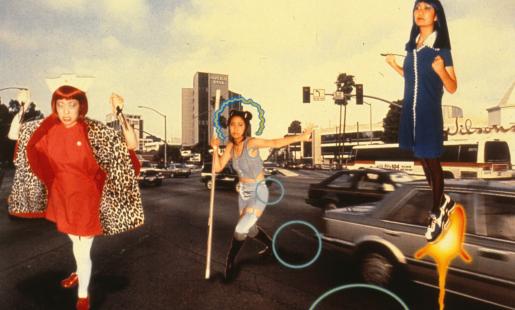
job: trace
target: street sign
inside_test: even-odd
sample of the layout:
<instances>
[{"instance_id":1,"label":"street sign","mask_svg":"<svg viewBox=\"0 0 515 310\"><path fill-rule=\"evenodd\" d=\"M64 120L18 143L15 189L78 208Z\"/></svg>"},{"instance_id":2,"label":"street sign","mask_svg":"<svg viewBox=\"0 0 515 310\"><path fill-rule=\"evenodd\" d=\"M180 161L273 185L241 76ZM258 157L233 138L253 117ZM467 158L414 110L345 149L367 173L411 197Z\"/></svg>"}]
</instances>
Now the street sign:
<instances>
[{"instance_id":1,"label":"street sign","mask_svg":"<svg viewBox=\"0 0 515 310\"><path fill-rule=\"evenodd\" d=\"M337 100L343 100L344 98L344 93L341 91L336 91L334 94L334 99Z\"/></svg>"},{"instance_id":2,"label":"street sign","mask_svg":"<svg viewBox=\"0 0 515 310\"><path fill-rule=\"evenodd\" d=\"M313 89L313 100L316 101L324 101L325 99L325 89Z\"/></svg>"}]
</instances>

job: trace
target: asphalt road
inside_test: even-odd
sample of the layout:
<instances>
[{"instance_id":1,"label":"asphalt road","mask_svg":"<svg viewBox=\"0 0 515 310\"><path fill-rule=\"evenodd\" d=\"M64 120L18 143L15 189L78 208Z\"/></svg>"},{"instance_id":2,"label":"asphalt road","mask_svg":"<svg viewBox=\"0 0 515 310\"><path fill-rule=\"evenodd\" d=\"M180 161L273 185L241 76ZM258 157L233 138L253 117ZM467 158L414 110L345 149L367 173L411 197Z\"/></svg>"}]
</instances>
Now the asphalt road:
<instances>
[{"instance_id":1,"label":"asphalt road","mask_svg":"<svg viewBox=\"0 0 515 310\"><path fill-rule=\"evenodd\" d=\"M308 309L318 297L333 288L358 282L352 260L333 248L325 248L313 264L303 269L292 269L281 264L274 257L260 258L257 254L262 245L252 240L248 241L238 256L238 274L235 280L228 283L222 280L225 258L237 219L237 194L230 190L216 190L216 197L211 280L204 279L209 201L209 194L196 174L189 178L164 180L162 187L142 188L146 222L142 228L116 236L96 238L92 250L93 270L90 294L93 309ZM42 220L13 219L7 215L5 199L9 191L12 174L11 170L6 175L0 189L0 309L74 309L76 289L66 290L59 287L59 281L73 271L75 266L68 237L57 232L53 223ZM321 211L305 204L308 184L320 180L331 173L323 171L307 171L291 177L278 176L285 189L284 197L278 204L269 206L259 223L271 236L282 225L290 221L306 221L321 230ZM278 253L286 263L297 265L310 261L316 253L318 245L314 232L307 227L298 224L285 227L277 238ZM315 309L403 309L396 301L386 294L368 289L350 289L330 296ZM408 304L410 309L437 309L437 291L409 284L395 292ZM446 298L446 309L490 309L485 306L448 294ZM280 187L276 184L271 187L271 201L280 197Z\"/></svg>"}]
</instances>

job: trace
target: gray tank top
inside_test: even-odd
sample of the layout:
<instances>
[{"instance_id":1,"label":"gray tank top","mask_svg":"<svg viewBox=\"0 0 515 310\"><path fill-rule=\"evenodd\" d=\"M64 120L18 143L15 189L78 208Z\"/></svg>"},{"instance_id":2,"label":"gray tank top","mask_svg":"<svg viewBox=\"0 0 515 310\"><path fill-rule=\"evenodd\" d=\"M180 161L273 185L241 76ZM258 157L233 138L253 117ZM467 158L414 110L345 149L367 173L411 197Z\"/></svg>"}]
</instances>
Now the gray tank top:
<instances>
[{"instance_id":1,"label":"gray tank top","mask_svg":"<svg viewBox=\"0 0 515 310\"><path fill-rule=\"evenodd\" d=\"M249 155L247 145L249 139L245 139L243 143L243 149L240 156L237 157L234 151L234 145L232 151L232 165L235 170L240 178L245 178L256 179L263 170L263 162L259 154L259 150L255 157Z\"/></svg>"}]
</instances>

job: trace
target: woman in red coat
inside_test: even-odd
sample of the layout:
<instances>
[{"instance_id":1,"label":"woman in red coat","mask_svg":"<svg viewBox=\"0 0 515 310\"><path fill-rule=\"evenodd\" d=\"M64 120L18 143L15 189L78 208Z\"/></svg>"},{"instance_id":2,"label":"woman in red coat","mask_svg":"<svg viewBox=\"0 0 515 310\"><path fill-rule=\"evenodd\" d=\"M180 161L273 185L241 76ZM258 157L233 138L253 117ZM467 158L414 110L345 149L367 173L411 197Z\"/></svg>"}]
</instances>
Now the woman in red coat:
<instances>
[{"instance_id":1,"label":"woman in red coat","mask_svg":"<svg viewBox=\"0 0 515 310\"><path fill-rule=\"evenodd\" d=\"M62 86L53 93L51 104L53 113L40 124L22 126L17 154L17 172L10 201L10 213L17 216L28 217L43 217L56 223L58 231L67 234L73 242L73 251L77 268L69 277L60 282L62 287L69 288L78 285L78 296L77 309L89 309L88 287L92 268L90 252L94 237L105 234L113 234L137 227L143 223L143 215L140 196L135 177L138 168L134 153L128 151L137 148L137 137L132 127L127 124L121 113L124 99L114 93L111 97L111 104L122 125L124 138L117 143L115 138L116 134L112 129L104 128L98 123L85 118L88 108L88 102L85 92L71 86ZM31 189L24 188L20 183L24 184L24 158L28 162L29 170L41 181L46 193L47 205L35 207L20 195L20 191L31 192ZM112 197L112 189L105 187L125 187L121 180L127 175L132 178L127 187L119 189L121 195L132 196L131 203L115 206L118 197ZM118 169L105 158L121 157L123 162L135 164L133 171ZM129 219L129 226L114 223L113 218ZM113 135L114 142L109 138L102 140L102 131ZM26 159L23 152L26 148ZM103 162L103 168L98 164Z\"/></svg>"}]
</instances>

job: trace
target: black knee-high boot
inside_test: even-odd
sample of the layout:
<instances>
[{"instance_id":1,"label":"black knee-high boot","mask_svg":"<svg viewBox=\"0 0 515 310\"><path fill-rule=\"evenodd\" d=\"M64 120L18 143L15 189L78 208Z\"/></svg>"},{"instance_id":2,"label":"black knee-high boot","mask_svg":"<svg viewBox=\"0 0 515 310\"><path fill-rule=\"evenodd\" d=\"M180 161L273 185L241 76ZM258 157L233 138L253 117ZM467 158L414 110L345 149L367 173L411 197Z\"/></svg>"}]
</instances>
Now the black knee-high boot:
<instances>
[{"instance_id":1,"label":"black knee-high boot","mask_svg":"<svg viewBox=\"0 0 515 310\"><path fill-rule=\"evenodd\" d=\"M260 251L259 250L259 255L267 255L271 254L272 250L272 240L270 236L259 226L257 226L258 232L258 233L254 238L260 242L265 245L265 248Z\"/></svg>"},{"instance_id":2,"label":"black knee-high boot","mask_svg":"<svg viewBox=\"0 0 515 310\"><path fill-rule=\"evenodd\" d=\"M227 255L226 265L225 270L225 279L227 280L233 277L234 267L234 263L237 255L239 251L243 245L245 241L245 240L240 241L235 238L233 238L231 244L231 246Z\"/></svg>"}]
</instances>

